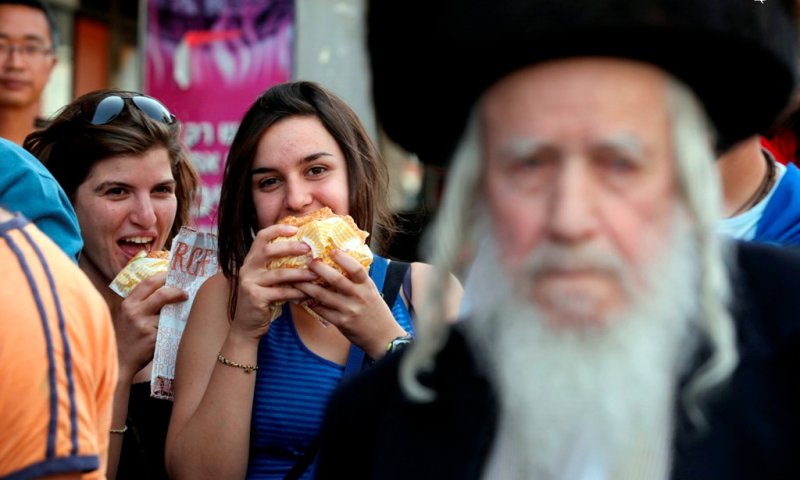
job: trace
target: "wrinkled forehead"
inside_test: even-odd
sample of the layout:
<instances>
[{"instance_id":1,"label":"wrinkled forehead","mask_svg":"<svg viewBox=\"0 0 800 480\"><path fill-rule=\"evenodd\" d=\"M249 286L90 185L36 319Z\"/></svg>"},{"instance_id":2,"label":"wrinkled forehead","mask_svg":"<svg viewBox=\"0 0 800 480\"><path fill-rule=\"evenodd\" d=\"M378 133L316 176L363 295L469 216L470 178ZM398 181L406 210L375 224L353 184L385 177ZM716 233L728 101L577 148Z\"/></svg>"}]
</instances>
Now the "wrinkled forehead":
<instances>
[{"instance_id":1,"label":"wrinkled forehead","mask_svg":"<svg viewBox=\"0 0 800 480\"><path fill-rule=\"evenodd\" d=\"M494 82L484 93L484 97L488 99L502 97L504 93L513 92L521 88L534 94L543 93L556 93L571 89L580 88L591 94L603 93L616 95L625 98L644 93L657 94L663 91L664 80L668 77L662 69L652 64L628 59L609 57L572 57L538 63L514 71Z\"/></svg>"},{"instance_id":2,"label":"wrinkled forehead","mask_svg":"<svg viewBox=\"0 0 800 480\"><path fill-rule=\"evenodd\" d=\"M636 138L645 143L658 143L668 135L669 114L666 94L667 76L662 70L649 64L619 59L588 57L547 62L516 71L494 83L483 95L479 110L484 140L496 140L497 135L516 135L559 138L573 140L595 140L606 136Z\"/></svg>"}]
</instances>

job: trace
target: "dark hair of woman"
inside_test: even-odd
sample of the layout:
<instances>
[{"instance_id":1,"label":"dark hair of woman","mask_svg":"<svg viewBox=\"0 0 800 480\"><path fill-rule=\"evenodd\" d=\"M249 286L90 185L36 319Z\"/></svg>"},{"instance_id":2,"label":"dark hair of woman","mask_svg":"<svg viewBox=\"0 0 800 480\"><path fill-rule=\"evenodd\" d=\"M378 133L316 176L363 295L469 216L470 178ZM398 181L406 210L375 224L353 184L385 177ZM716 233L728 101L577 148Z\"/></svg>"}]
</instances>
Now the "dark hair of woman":
<instances>
[{"instance_id":1,"label":"dark hair of woman","mask_svg":"<svg viewBox=\"0 0 800 480\"><path fill-rule=\"evenodd\" d=\"M258 230L251 188L251 170L259 143L265 131L280 120L297 116L316 116L344 153L348 173L349 213L360 228L370 233L368 241L372 250L381 253L382 245L375 245L376 232L380 232L381 243L385 243L395 227L388 205L388 171L378 152L355 113L339 98L316 83L304 81L275 85L258 98L246 113L233 140L226 163L218 213L219 249L219 261L222 272L230 281L229 309L232 319L235 308L239 270Z\"/></svg>"}]
</instances>

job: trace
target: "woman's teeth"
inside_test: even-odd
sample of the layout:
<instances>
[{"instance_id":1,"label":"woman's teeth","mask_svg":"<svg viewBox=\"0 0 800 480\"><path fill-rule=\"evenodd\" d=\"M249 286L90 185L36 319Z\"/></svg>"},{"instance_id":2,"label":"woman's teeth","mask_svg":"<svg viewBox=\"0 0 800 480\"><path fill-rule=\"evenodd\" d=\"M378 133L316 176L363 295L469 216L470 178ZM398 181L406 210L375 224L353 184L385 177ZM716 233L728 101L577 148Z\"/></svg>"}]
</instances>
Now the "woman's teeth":
<instances>
[{"instance_id":1,"label":"woman's teeth","mask_svg":"<svg viewBox=\"0 0 800 480\"><path fill-rule=\"evenodd\" d=\"M127 243L139 245L143 247L148 251L150 251L151 245L153 241L153 237L130 237L132 238L123 239L122 242Z\"/></svg>"}]
</instances>

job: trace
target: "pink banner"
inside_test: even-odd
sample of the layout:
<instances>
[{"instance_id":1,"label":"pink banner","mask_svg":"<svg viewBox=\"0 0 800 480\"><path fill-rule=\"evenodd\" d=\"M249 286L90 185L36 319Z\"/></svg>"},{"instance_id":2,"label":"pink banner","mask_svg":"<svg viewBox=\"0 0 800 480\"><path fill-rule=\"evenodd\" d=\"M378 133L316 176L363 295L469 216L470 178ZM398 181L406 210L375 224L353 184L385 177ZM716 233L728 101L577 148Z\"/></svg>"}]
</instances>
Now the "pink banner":
<instances>
[{"instance_id":1,"label":"pink banner","mask_svg":"<svg viewBox=\"0 0 800 480\"><path fill-rule=\"evenodd\" d=\"M195 210L195 219L199 230L214 231L216 221L216 207L218 202L225 159L239 122L244 113L261 92L273 85L290 80L293 27L293 0L148 0L148 15L145 46L146 56L145 91L163 102L181 120L183 141L190 151L191 158L202 179L201 199Z\"/></svg>"}]
</instances>

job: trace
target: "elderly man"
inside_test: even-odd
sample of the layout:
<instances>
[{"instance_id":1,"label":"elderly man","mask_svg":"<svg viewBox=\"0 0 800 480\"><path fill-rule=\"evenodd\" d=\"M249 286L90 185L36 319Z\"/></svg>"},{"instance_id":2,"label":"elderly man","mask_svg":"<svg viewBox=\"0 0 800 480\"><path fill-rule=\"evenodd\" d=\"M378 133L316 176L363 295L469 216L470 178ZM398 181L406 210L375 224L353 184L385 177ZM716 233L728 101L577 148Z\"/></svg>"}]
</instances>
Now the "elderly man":
<instances>
[{"instance_id":1,"label":"elderly man","mask_svg":"<svg viewBox=\"0 0 800 480\"><path fill-rule=\"evenodd\" d=\"M430 236L432 262L458 272L465 251L476 251L467 290L471 315L452 329L434 316L420 318L419 341L401 356L393 356L341 390L331 402L322 441L317 478L711 479L796 478L800 475L800 382L800 325L790 279L800 276L800 261L793 254L756 245L728 245L715 233L722 206L712 146L724 148L768 126L786 103L794 84L794 32L782 2L654 0L597 2L545 0L376 2L370 10L370 42L377 112L390 136L432 163L454 153L444 202ZM402 30L414 36L398 44Z\"/></svg>"}]
</instances>

